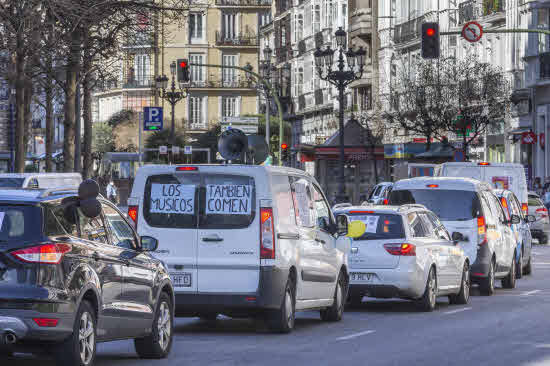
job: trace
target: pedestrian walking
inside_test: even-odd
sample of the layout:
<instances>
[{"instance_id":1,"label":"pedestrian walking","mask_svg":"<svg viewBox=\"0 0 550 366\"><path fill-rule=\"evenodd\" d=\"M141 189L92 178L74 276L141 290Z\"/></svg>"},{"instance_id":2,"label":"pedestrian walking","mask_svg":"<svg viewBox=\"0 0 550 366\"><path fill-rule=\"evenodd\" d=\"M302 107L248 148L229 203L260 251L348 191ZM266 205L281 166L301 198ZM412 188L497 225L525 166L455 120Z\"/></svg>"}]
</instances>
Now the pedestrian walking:
<instances>
[{"instance_id":1,"label":"pedestrian walking","mask_svg":"<svg viewBox=\"0 0 550 366\"><path fill-rule=\"evenodd\" d=\"M541 181L541 177L536 177L535 179L533 188L536 193L540 196L542 196L543 190L543 186Z\"/></svg>"},{"instance_id":2,"label":"pedestrian walking","mask_svg":"<svg viewBox=\"0 0 550 366\"><path fill-rule=\"evenodd\" d=\"M116 205L117 203L117 191L116 187L114 183L111 179L107 185L106 190L107 196L110 201Z\"/></svg>"}]
</instances>

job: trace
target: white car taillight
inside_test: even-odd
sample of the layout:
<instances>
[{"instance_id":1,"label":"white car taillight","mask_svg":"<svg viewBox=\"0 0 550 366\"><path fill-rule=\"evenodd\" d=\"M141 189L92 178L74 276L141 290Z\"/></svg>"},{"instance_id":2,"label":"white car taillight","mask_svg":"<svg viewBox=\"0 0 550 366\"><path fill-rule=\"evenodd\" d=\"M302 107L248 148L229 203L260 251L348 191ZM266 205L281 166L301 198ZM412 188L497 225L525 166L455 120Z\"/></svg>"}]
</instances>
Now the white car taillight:
<instances>
[{"instance_id":1,"label":"white car taillight","mask_svg":"<svg viewBox=\"0 0 550 366\"><path fill-rule=\"evenodd\" d=\"M260 213L260 259L275 259L275 246L274 233L273 212L273 208L261 208Z\"/></svg>"},{"instance_id":2,"label":"white car taillight","mask_svg":"<svg viewBox=\"0 0 550 366\"><path fill-rule=\"evenodd\" d=\"M58 264L61 260L64 254L70 251L72 247L68 244L60 243L49 243L41 245L22 249L11 252L11 254L21 261L29 263Z\"/></svg>"},{"instance_id":3,"label":"white car taillight","mask_svg":"<svg viewBox=\"0 0 550 366\"><path fill-rule=\"evenodd\" d=\"M487 228L485 218L484 216L481 216L477 218L478 233L478 245L483 245L487 243Z\"/></svg>"},{"instance_id":4,"label":"white car taillight","mask_svg":"<svg viewBox=\"0 0 550 366\"><path fill-rule=\"evenodd\" d=\"M389 244L384 244L384 249L385 247L386 251L392 255L401 256L416 256L416 246L412 244L404 243L391 243Z\"/></svg>"}]
</instances>

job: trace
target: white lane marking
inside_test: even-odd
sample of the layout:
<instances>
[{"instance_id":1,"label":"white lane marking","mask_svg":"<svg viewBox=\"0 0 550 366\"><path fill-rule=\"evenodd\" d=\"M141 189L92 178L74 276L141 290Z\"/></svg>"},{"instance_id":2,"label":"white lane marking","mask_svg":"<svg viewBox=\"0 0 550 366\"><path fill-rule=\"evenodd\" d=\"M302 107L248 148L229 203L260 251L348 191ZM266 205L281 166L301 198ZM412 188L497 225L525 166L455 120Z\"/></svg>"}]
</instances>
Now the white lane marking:
<instances>
[{"instance_id":1,"label":"white lane marking","mask_svg":"<svg viewBox=\"0 0 550 366\"><path fill-rule=\"evenodd\" d=\"M533 290L531 291L525 292L520 295L523 296L527 296L532 295L536 293L541 292L541 290Z\"/></svg>"},{"instance_id":2,"label":"white lane marking","mask_svg":"<svg viewBox=\"0 0 550 366\"><path fill-rule=\"evenodd\" d=\"M357 333L342 337L336 338L336 341L340 341L352 339L358 337L365 335L366 335L376 332L373 330L370 330L358 333Z\"/></svg>"},{"instance_id":3,"label":"white lane marking","mask_svg":"<svg viewBox=\"0 0 550 366\"><path fill-rule=\"evenodd\" d=\"M444 312L444 314L451 315L449 314L454 314L470 310L472 309L471 307L467 307L465 308L459 309L451 311Z\"/></svg>"}]
</instances>

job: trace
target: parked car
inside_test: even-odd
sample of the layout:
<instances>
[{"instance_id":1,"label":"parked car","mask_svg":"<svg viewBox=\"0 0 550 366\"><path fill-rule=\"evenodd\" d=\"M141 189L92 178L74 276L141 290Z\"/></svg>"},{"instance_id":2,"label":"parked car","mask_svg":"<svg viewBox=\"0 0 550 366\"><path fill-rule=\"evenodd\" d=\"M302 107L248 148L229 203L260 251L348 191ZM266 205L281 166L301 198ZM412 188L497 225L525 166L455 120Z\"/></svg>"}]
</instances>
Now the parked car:
<instances>
[{"instance_id":1,"label":"parked car","mask_svg":"<svg viewBox=\"0 0 550 366\"><path fill-rule=\"evenodd\" d=\"M491 295L495 292L494 279L502 279L503 288L514 288L516 284L516 242L499 200L494 194L489 184L468 178L448 178L444 177L420 178L400 180L395 184L389 200L389 205L422 204L437 215L449 232L457 232L454 239L458 241L468 258L471 267L470 272L472 282L479 284L482 294ZM513 214L511 222L516 223L521 219Z\"/></svg>"},{"instance_id":2,"label":"parked car","mask_svg":"<svg viewBox=\"0 0 550 366\"><path fill-rule=\"evenodd\" d=\"M470 291L470 268L469 261L464 252L451 237L436 215L421 205L404 205L399 207L387 206L352 207L338 212L347 216L350 222L357 221L364 222L366 229L364 235L354 239L349 257L350 271L350 300L352 304L360 304L364 296L383 298L400 298L416 300L424 311L434 311L437 296L448 296L451 303L458 304L468 304Z\"/></svg>"},{"instance_id":3,"label":"parked car","mask_svg":"<svg viewBox=\"0 0 550 366\"><path fill-rule=\"evenodd\" d=\"M509 163L471 162L449 162L442 164L436 168L435 175L442 177L463 177L476 179L487 183L496 189L504 189L512 191L521 203L522 210L524 214L528 214L528 189L524 166L520 164Z\"/></svg>"},{"instance_id":4,"label":"parked car","mask_svg":"<svg viewBox=\"0 0 550 366\"><path fill-rule=\"evenodd\" d=\"M0 188L43 188L76 187L82 182L82 177L80 173L2 173L0 176Z\"/></svg>"},{"instance_id":5,"label":"parked car","mask_svg":"<svg viewBox=\"0 0 550 366\"><path fill-rule=\"evenodd\" d=\"M138 169L129 203L129 216L136 220L138 234L159 238L159 249L154 254L167 264L175 286L176 316L195 316L214 320L219 313L234 317L263 317L272 331L289 332L294 328L295 311L319 309L323 320L338 321L342 318L344 301L348 287L348 257L350 240L347 235L347 221L344 215L337 221L318 183L308 174L296 169L268 166L232 165L193 165L189 166L151 165Z\"/></svg>"},{"instance_id":6,"label":"parked car","mask_svg":"<svg viewBox=\"0 0 550 366\"><path fill-rule=\"evenodd\" d=\"M532 270L531 256L532 250L532 240L529 221L533 216L524 216L519 201L513 192L506 190L494 190L494 192L500 200L500 201L505 213L506 219L510 224L517 244L516 251L516 266L517 264L516 278L521 278L523 274L531 274ZM512 216L515 215L521 218L520 222L512 223Z\"/></svg>"},{"instance_id":7,"label":"parked car","mask_svg":"<svg viewBox=\"0 0 550 366\"><path fill-rule=\"evenodd\" d=\"M383 182L376 185L371 192L367 200L368 203L376 204L377 205L386 203L393 186L393 182Z\"/></svg>"},{"instance_id":8,"label":"parked car","mask_svg":"<svg viewBox=\"0 0 550 366\"><path fill-rule=\"evenodd\" d=\"M550 233L550 221L547 207L545 205L542 201L540 197L534 192L529 192L528 205L529 203L529 213L535 217L535 221L530 224L530 228L532 237L538 240L539 244L547 244Z\"/></svg>"},{"instance_id":9,"label":"parked car","mask_svg":"<svg viewBox=\"0 0 550 366\"><path fill-rule=\"evenodd\" d=\"M163 263L149 254L156 249L158 242L153 237L139 237L115 206L97 195L98 188L95 184L95 193L79 196L76 190L0 190L0 301L3 305L0 311L0 358L15 351L47 351L53 353L57 365L92 365L95 359L97 342L133 338L138 355L144 358L162 358L167 356L172 346L174 290L167 270Z\"/></svg>"}]
</instances>

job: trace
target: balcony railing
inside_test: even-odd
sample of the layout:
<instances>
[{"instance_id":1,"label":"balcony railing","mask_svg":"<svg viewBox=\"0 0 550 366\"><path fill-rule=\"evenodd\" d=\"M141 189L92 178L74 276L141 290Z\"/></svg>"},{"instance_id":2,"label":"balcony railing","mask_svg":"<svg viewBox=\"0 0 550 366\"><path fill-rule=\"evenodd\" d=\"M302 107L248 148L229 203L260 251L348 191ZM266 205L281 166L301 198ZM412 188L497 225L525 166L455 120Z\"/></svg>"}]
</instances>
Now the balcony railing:
<instances>
[{"instance_id":1,"label":"balcony railing","mask_svg":"<svg viewBox=\"0 0 550 366\"><path fill-rule=\"evenodd\" d=\"M215 3L218 6L239 6L246 7L271 6L271 0L216 0Z\"/></svg>"},{"instance_id":2,"label":"balcony railing","mask_svg":"<svg viewBox=\"0 0 550 366\"><path fill-rule=\"evenodd\" d=\"M412 41L416 39L420 39L421 31L421 26L425 19L425 15L401 24L396 25L394 35L394 43L401 43L408 42Z\"/></svg>"},{"instance_id":3,"label":"balcony railing","mask_svg":"<svg viewBox=\"0 0 550 366\"><path fill-rule=\"evenodd\" d=\"M147 77L149 78L131 80L131 79L127 80L123 85L124 90L125 89L140 88L150 88L154 86L153 78Z\"/></svg>"},{"instance_id":4,"label":"balcony railing","mask_svg":"<svg viewBox=\"0 0 550 366\"><path fill-rule=\"evenodd\" d=\"M244 75L232 75L228 76L210 75L207 80L201 81L191 81L189 87L190 88L213 88L215 89L224 88L247 89L251 89L255 87L255 83Z\"/></svg>"},{"instance_id":5,"label":"balcony railing","mask_svg":"<svg viewBox=\"0 0 550 366\"><path fill-rule=\"evenodd\" d=\"M235 46L237 47L242 46L251 47L249 46L255 47L259 47L259 40L256 34L250 34L240 35L242 34L234 35L227 35L221 32L216 31L216 46Z\"/></svg>"}]
</instances>

